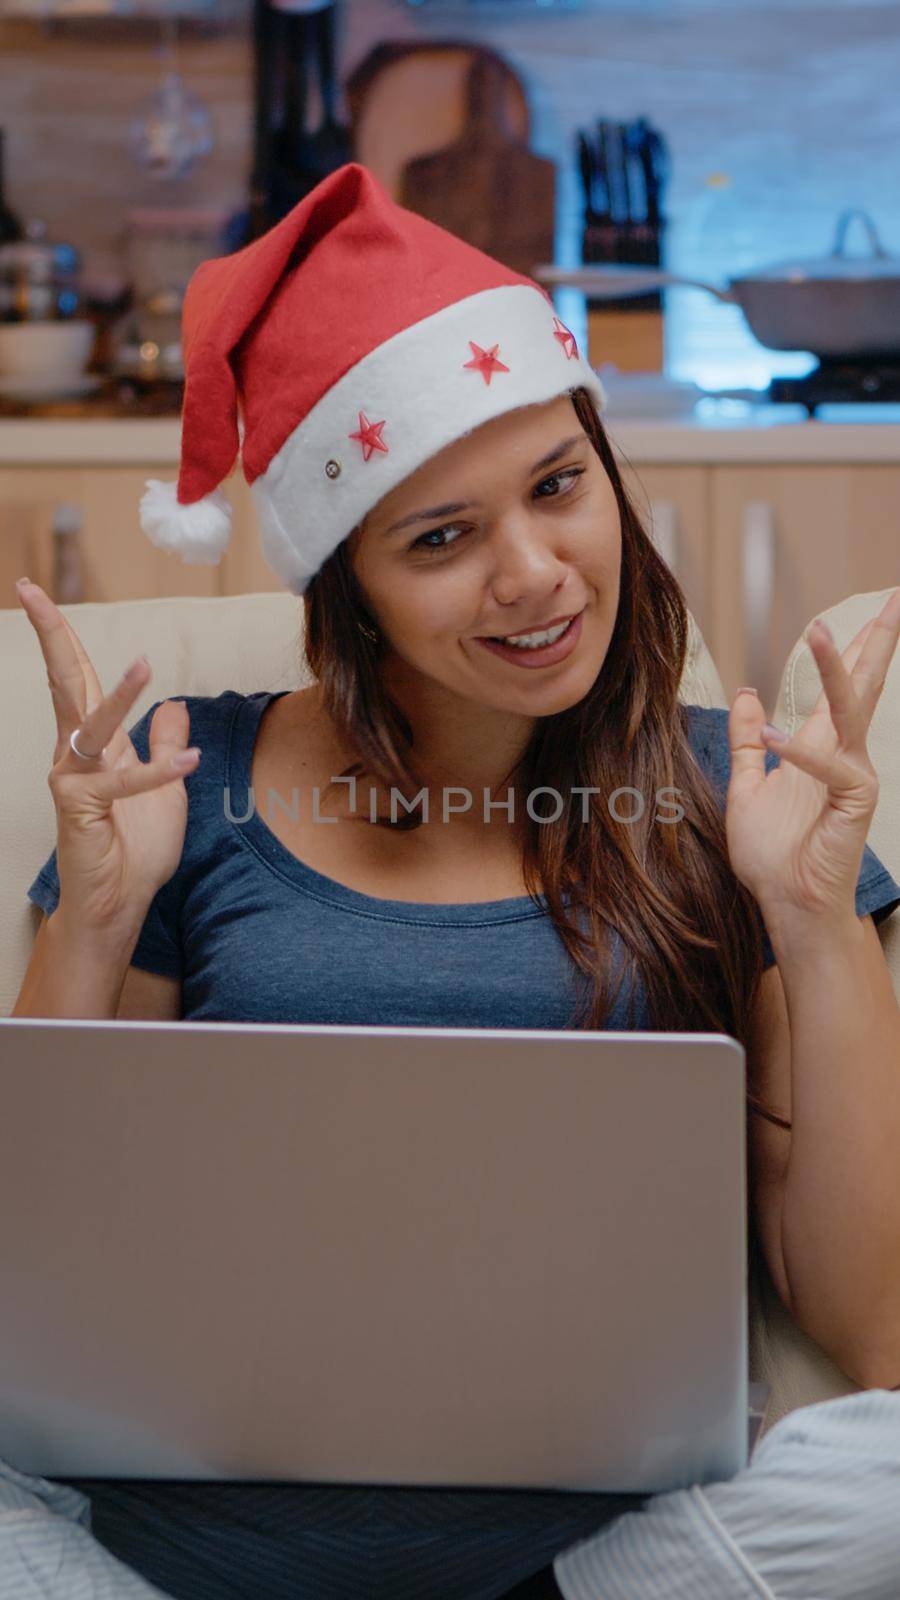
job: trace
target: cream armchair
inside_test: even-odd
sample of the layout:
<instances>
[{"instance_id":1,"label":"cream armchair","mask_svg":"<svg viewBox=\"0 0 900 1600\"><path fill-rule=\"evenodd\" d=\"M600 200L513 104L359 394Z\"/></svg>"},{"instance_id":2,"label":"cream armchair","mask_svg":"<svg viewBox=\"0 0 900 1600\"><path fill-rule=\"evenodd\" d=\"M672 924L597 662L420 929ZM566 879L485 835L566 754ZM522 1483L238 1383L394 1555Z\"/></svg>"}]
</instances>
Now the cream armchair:
<instances>
[{"instance_id":1,"label":"cream armchair","mask_svg":"<svg viewBox=\"0 0 900 1600\"><path fill-rule=\"evenodd\" d=\"M182 598L82 604L63 608L87 650L104 685L111 687L133 656L145 651L153 669L152 679L130 713L129 726L155 701L177 694L214 695L229 687L241 692L300 688L311 681L302 656L303 605L283 591L222 598ZM26 890L55 843L55 816L46 778L54 744L54 719L43 660L35 633L20 606L0 612L0 678L8 687L0 717L0 747L5 753L0 797L0 826L5 866L0 882L0 1012L8 1016L24 976L40 913L26 898ZM773 1391L764 1426L799 1405L856 1388L792 1322L764 1275L751 1285L751 1377L767 1381ZM893 666L871 728L869 748L881 782L880 805L869 836L872 846L894 875L900 877L900 656ZM811 654L802 638L791 653L782 681L774 720L789 733L805 720L819 693L819 679ZM689 654L679 694L685 703L727 706L719 676L695 622L691 619ZM887 592L854 596L825 613L841 648L887 599ZM900 993L900 908L879 930L895 984Z\"/></svg>"},{"instance_id":2,"label":"cream armchair","mask_svg":"<svg viewBox=\"0 0 900 1600\"><path fill-rule=\"evenodd\" d=\"M773 1393L763 1426L770 1427L779 1417L801 1405L853 1392L858 1388L824 1354L817 1345L798 1330L777 1295L766 1271L751 1285L750 1350L751 1377L768 1382ZM867 744L881 786L878 805L867 841L896 880L900 883L900 652L898 648L874 715ZM791 651L781 678L773 721L789 735L804 723L820 695L821 681L811 652L802 635ZM880 611L892 590L855 595L820 613L830 625L838 648L843 651L860 628ZM877 928L895 989L900 996L900 906Z\"/></svg>"}]
</instances>

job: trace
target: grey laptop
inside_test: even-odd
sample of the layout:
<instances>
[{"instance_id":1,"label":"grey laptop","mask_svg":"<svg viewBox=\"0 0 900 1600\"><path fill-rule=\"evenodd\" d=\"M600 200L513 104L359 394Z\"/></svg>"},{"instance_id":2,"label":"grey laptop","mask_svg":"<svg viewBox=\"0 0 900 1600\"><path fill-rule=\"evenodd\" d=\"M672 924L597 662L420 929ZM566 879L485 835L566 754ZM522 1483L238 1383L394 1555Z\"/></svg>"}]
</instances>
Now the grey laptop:
<instances>
[{"instance_id":1,"label":"grey laptop","mask_svg":"<svg viewBox=\"0 0 900 1600\"><path fill-rule=\"evenodd\" d=\"M24 1472L44 1475L238 1479L655 1492L731 1475L748 1461L744 1049L727 1035L7 1019L0 1021L0 1293L0 1456Z\"/></svg>"}]
</instances>

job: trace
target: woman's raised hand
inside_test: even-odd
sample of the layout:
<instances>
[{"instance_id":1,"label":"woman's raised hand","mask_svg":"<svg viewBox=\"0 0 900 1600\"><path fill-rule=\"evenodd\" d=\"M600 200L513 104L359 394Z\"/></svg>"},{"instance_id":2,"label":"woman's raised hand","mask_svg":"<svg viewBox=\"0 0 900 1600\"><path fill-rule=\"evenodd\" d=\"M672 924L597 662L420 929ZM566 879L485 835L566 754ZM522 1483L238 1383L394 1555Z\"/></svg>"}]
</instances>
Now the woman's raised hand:
<instances>
[{"instance_id":1,"label":"woman's raised hand","mask_svg":"<svg viewBox=\"0 0 900 1600\"><path fill-rule=\"evenodd\" d=\"M165 700L154 713L149 730L150 761L140 759L122 722L151 677L149 663L140 656L109 694L105 696L91 662L74 631L45 591L27 580L16 587L20 601L37 635L45 662L57 723L56 745L48 778L57 814L57 857L61 906L73 925L114 935L139 928L157 890L172 876L181 858L187 818L187 795L183 779L199 764L199 748L186 749L190 726L185 703ZM74 730L78 749L91 757L87 761L70 749L70 737Z\"/></svg>"},{"instance_id":2,"label":"woman's raised hand","mask_svg":"<svg viewBox=\"0 0 900 1600\"><path fill-rule=\"evenodd\" d=\"M792 737L785 737L763 722L763 708L754 690L737 692L729 716L731 771L726 814L729 857L736 876L754 893L770 928L799 914L840 918L855 910L855 891L868 830L878 801L879 782L867 750L867 733L900 638L900 588L893 590L878 614L862 627L841 654L828 628L817 619L806 633L823 687L812 713ZM780 756L780 765L767 774L764 769L766 748Z\"/></svg>"}]
</instances>

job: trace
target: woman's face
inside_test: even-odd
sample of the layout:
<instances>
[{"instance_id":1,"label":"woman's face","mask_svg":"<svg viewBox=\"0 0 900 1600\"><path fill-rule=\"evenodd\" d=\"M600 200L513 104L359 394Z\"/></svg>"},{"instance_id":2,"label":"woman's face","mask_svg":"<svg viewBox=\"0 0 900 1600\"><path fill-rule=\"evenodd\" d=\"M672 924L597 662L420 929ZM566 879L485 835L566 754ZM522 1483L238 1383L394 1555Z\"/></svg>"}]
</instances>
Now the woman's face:
<instances>
[{"instance_id":1,"label":"woman's face","mask_svg":"<svg viewBox=\"0 0 900 1600\"><path fill-rule=\"evenodd\" d=\"M547 403L518 409L486 423L438 453L381 500L349 539L352 566L386 643L386 667L398 667L404 680L422 678L472 702L529 716L548 716L574 705L588 693L604 662L617 614L621 552L620 518L612 485L567 395ZM529 633L578 614L577 637L563 657L543 665L525 650L508 659L485 646L484 637Z\"/></svg>"}]
</instances>

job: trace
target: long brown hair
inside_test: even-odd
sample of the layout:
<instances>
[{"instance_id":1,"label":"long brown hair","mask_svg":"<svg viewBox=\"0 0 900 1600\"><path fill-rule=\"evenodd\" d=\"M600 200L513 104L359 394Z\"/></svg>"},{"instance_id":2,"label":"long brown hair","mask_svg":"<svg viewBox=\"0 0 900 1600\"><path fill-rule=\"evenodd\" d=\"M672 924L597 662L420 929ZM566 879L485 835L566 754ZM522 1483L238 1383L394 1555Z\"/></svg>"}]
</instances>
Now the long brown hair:
<instances>
[{"instance_id":1,"label":"long brown hair","mask_svg":"<svg viewBox=\"0 0 900 1600\"><path fill-rule=\"evenodd\" d=\"M614 488L621 521L621 577L617 619L603 666L587 694L571 708L537 720L524 754L514 768L526 795L545 785L563 796L579 785L599 792L588 795L589 823L583 823L581 806L564 808L556 821L523 820L523 877L531 899L543 893L548 913L579 972L582 992L571 1026L604 1029L621 983L630 991L628 1026L635 1027L637 977L643 982L650 1024L654 1030L726 1032L746 1045L762 966L761 925L754 899L735 876L728 861L723 806L689 746L687 710L677 699L688 647L688 612L681 589L649 538L622 481L611 446L587 390L571 390L572 404ZM359 759L346 772L367 771L406 794L423 785L413 761L411 726L386 691L377 663L382 642L352 567L348 540L342 541L304 593L305 654L332 722ZM646 797L674 788L684 817L664 825L654 821L655 799L632 821L630 800L609 805L612 793L627 787ZM613 932L621 937L623 960L613 985Z\"/></svg>"}]
</instances>

